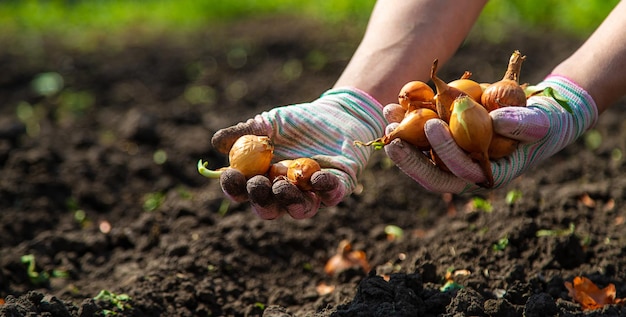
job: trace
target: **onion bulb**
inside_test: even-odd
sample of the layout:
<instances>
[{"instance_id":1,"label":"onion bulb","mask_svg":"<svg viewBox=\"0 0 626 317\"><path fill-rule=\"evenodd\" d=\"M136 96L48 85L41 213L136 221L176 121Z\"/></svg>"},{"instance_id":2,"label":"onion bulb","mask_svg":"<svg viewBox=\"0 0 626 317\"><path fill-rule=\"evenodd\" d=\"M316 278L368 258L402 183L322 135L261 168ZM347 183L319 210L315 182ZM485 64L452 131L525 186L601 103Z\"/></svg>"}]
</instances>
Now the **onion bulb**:
<instances>
[{"instance_id":1,"label":"onion bulb","mask_svg":"<svg viewBox=\"0 0 626 317\"><path fill-rule=\"evenodd\" d=\"M463 91L457 88L449 86L448 84L436 76L438 64L437 58L433 63L431 70L431 79L434 83L436 87L436 94L434 98L436 106L436 110L439 117L446 122L449 122L452 104L456 98L462 95L467 95Z\"/></svg>"},{"instance_id":2,"label":"onion bulb","mask_svg":"<svg viewBox=\"0 0 626 317\"><path fill-rule=\"evenodd\" d=\"M342 240L339 244L337 251L326 263L324 267L324 272L330 276L335 276L349 269L360 269L366 273L370 271L370 265L367 259L364 251L353 251L350 241Z\"/></svg>"},{"instance_id":3,"label":"onion bulb","mask_svg":"<svg viewBox=\"0 0 626 317\"><path fill-rule=\"evenodd\" d=\"M289 162L287 172L287 179L293 184L297 186L300 190L309 191L313 189L311 183L311 178L314 173L321 170L321 168L318 162L312 159L308 158L297 158Z\"/></svg>"},{"instance_id":4,"label":"onion bulb","mask_svg":"<svg viewBox=\"0 0 626 317\"><path fill-rule=\"evenodd\" d=\"M274 147L269 137L265 136L249 135L244 135L236 140L229 152L229 161L230 165L216 170L211 170L207 168L208 162L202 162L202 159L198 163L198 170L201 175L210 178L219 178L223 170L227 168L232 168L237 170L243 174L246 178L250 178L256 175L261 175L266 173L270 166L273 155Z\"/></svg>"},{"instance_id":5,"label":"onion bulb","mask_svg":"<svg viewBox=\"0 0 626 317\"><path fill-rule=\"evenodd\" d=\"M282 160L271 165L268 171L268 177L272 182L277 178L282 176L286 177L289 165L292 163L292 160L286 159L288 160Z\"/></svg>"},{"instance_id":6,"label":"onion bulb","mask_svg":"<svg viewBox=\"0 0 626 317\"><path fill-rule=\"evenodd\" d=\"M395 139L399 138L425 151L431 147L424 131L424 124L431 119L438 118L438 115L433 110L426 108L419 108L407 113L403 119L393 131L378 139L365 143L356 140L354 144L368 146L372 145L376 147L382 147L388 144Z\"/></svg>"},{"instance_id":7,"label":"onion bulb","mask_svg":"<svg viewBox=\"0 0 626 317\"><path fill-rule=\"evenodd\" d=\"M435 111L434 100L434 96L435 94L432 88L425 83L421 81L410 81L404 85L401 89L399 93L398 98L399 103L405 110L410 111L414 110L418 108L428 108Z\"/></svg>"},{"instance_id":8,"label":"onion bulb","mask_svg":"<svg viewBox=\"0 0 626 317\"><path fill-rule=\"evenodd\" d=\"M519 82L519 78L522 62L525 60L526 56L522 56L520 52L516 50L511 56L503 79L488 86L484 91L481 97L481 104L489 111L497 109L501 107L510 106L526 106L526 94Z\"/></svg>"},{"instance_id":9,"label":"onion bulb","mask_svg":"<svg viewBox=\"0 0 626 317\"><path fill-rule=\"evenodd\" d=\"M487 179L485 184L480 184L485 187L493 187L493 177L488 152L493 135L493 124L488 112L484 107L470 97L466 95L456 99L453 104L449 125L452 136L455 142L464 150L469 153L470 157L479 164Z\"/></svg>"},{"instance_id":10,"label":"onion bulb","mask_svg":"<svg viewBox=\"0 0 626 317\"><path fill-rule=\"evenodd\" d=\"M518 147L519 141L506 137L496 133L494 133L490 144L488 152L489 158L493 160L502 158L507 156L511 154Z\"/></svg>"},{"instance_id":11,"label":"onion bulb","mask_svg":"<svg viewBox=\"0 0 626 317\"><path fill-rule=\"evenodd\" d=\"M465 71L462 77L459 79L454 80L448 83L449 86L456 88L462 91L480 103L483 89L479 83L475 81L470 79L472 73L468 71Z\"/></svg>"}]
</instances>

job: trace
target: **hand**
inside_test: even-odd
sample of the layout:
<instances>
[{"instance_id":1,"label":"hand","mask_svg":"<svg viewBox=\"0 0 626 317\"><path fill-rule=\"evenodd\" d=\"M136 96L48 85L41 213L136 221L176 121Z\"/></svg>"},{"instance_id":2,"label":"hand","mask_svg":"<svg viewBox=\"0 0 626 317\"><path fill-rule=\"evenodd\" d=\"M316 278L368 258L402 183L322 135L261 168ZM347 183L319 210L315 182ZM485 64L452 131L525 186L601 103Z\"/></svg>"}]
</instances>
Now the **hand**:
<instances>
[{"instance_id":1,"label":"hand","mask_svg":"<svg viewBox=\"0 0 626 317\"><path fill-rule=\"evenodd\" d=\"M234 201L243 202L249 200L253 209L263 219L275 219L286 213L296 219L309 218L316 214L321 205L334 206L353 191L357 183L357 178L365 166L373 149L353 145L354 140L370 140L382 136L385 121L382 112L382 106L370 96L353 88L330 89L314 102L274 108L242 123L217 131L212 139L213 146L223 153L227 153L236 139L245 134L268 135L274 144L274 161L304 157L314 158L321 165L322 170L313 174L311 181L314 191L302 191L285 179L271 180L262 175L255 176L247 180L236 169L226 169L220 177L220 183L225 194Z\"/></svg>"},{"instance_id":2,"label":"hand","mask_svg":"<svg viewBox=\"0 0 626 317\"><path fill-rule=\"evenodd\" d=\"M504 107L490 112L495 132L507 137L521 141L519 146L510 156L490 162L495 182L493 188L503 187L530 168L551 156L573 142L596 122L598 115L597 107L589 94L572 82L560 76L550 76L536 87L550 87L566 99L572 111L571 113L557 103L555 99L543 96L535 96L528 99L527 107ZM434 192L460 193L480 191L484 189L475 184L483 183L486 178L479 165L471 160L456 144L452 138L446 123L438 119L430 119L425 126L426 135L434 151L449 169L450 173L443 171L420 151L404 142L397 139L385 147L385 151L401 170L427 189ZM396 105L387 105L384 110L386 118L391 122L398 122L398 114ZM393 129L397 123L392 123L386 129Z\"/></svg>"}]
</instances>

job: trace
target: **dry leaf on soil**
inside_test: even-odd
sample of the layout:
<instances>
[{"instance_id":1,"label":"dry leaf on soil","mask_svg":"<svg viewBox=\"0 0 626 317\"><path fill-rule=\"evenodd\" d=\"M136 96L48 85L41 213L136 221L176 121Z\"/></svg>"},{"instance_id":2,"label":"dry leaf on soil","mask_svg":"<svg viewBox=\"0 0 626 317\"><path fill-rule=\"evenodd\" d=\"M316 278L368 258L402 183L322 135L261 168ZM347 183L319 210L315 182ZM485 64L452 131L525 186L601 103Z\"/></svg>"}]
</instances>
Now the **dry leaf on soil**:
<instances>
[{"instance_id":1,"label":"dry leaf on soil","mask_svg":"<svg viewBox=\"0 0 626 317\"><path fill-rule=\"evenodd\" d=\"M616 292L614 284L610 284L602 289L597 286L590 280L584 277L578 276L574 278L573 283L565 282L565 285L569 292L569 295L577 302L581 304L583 310L591 310L598 309L607 304L624 304L624 299L616 299Z\"/></svg>"},{"instance_id":2,"label":"dry leaf on soil","mask_svg":"<svg viewBox=\"0 0 626 317\"><path fill-rule=\"evenodd\" d=\"M327 262L324 268L325 273L330 276L335 275L352 268L360 268L363 272L368 273L370 269L370 266L366 258L366 255L364 251L353 251L350 242L346 240L344 240L339 243L336 254L331 257Z\"/></svg>"}]
</instances>

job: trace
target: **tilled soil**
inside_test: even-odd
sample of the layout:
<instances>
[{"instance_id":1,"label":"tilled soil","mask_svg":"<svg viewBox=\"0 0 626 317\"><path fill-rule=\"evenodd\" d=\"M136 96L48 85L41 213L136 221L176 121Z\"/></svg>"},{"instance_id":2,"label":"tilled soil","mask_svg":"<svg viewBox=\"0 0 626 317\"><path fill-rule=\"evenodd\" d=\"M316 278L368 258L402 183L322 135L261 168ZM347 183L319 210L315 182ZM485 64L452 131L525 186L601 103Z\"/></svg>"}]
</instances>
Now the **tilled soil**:
<instances>
[{"instance_id":1,"label":"tilled soil","mask_svg":"<svg viewBox=\"0 0 626 317\"><path fill-rule=\"evenodd\" d=\"M626 316L626 310L617 304L582 313L580 305L572 300L564 284L577 276L587 276L601 288L614 283L618 298L626 297L625 167L623 154L626 147L625 102L620 103L603 115L595 130L504 188L479 196L444 196L427 192L394 167L381 151L375 153L361 180L362 190L337 206L320 211L313 219L296 221L287 217L272 221L259 220L245 204L228 203L216 182L198 175L195 164L201 157L215 167L226 165L226 158L209 146L213 132L275 106L312 100L332 85L356 47L362 30L349 27L326 27L300 19L276 19L244 21L215 27L183 38L166 35L143 39L132 32L120 44L104 37L97 49L67 48L48 38L18 47L1 45L0 56L0 279L0 316L460 316ZM440 77L451 80L469 69L480 82L500 79L510 52L519 48L528 58L523 67L522 81L536 82L582 41L545 33L517 34L497 45L478 40L468 41L440 71ZM355 268L329 278L323 271L324 265L344 238L352 242L353 249L364 251L372 268L369 274ZM62 90L46 97L36 92L31 83L39 74L55 72L63 78ZM403 236L391 236L384 230L389 224L402 228ZM456 284L444 289L446 272ZM522 196L510 202L505 198L516 190ZM487 202L491 209L474 206L479 201Z\"/></svg>"}]
</instances>

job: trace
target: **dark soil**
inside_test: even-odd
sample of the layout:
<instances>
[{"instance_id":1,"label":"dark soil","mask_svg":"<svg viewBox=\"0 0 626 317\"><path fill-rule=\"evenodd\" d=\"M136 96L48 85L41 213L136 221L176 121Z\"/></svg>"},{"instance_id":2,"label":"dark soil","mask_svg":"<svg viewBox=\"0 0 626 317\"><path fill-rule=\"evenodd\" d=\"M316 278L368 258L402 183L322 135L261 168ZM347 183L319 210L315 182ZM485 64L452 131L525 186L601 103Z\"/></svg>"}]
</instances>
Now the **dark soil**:
<instances>
[{"instance_id":1,"label":"dark soil","mask_svg":"<svg viewBox=\"0 0 626 317\"><path fill-rule=\"evenodd\" d=\"M299 19L275 19L243 22L221 26L183 38L166 36L141 39L141 34L129 34L123 45L105 39L95 50L61 47L52 38L17 47L4 43L0 52L0 275L0 316L374 316L626 316L626 309L616 304L585 313L570 297L563 283L584 275L601 287L614 283L619 297L626 297L626 190L624 154L626 147L625 103L620 103L602 117L597 127L602 144L594 148L582 138L508 186L479 197L491 203L491 212L472 207L476 196L443 197L423 190L386 160L382 151L376 152L361 180L364 189L336 207L324 209L312 219L297 221L287 217L267 222L255 217L246 204L227 203L217 182L199 176L195 163L202 157L214 167L224 166L226 158L210 147L210 137L216 131L274 106L312 100L333 84L359 42L361 28L327 28ZM440 77L451 80L469 69L480 82L500 79L510 52L518 48L527 56L521 81L535 82L582 41L551 35L515 34L498 46L477 40L467 42L441 70ZM369 274L353 269L329 278L322 269L342 238L351 241L354 249L365 251L372 268ZM64 79L63 91L45 98L32 89L31 80L44 72L57 72ZM460 288L442 289L447 271L467 272L453 276ZM402 227L404 235L393 240L384 232L387 224ZM509 204L505 198L512 189L522 193L521 198ZM35 265L30 268L22 260L23 255L34 255ZM316 287L323 283L335 289L322 295ZM114 293L108 298L96 297L102 289Z\"/></svg>"}]
</instances>

